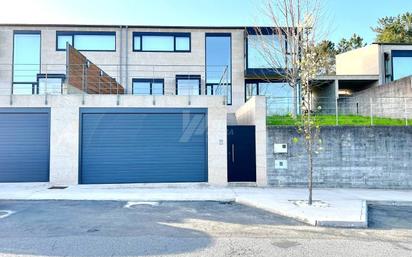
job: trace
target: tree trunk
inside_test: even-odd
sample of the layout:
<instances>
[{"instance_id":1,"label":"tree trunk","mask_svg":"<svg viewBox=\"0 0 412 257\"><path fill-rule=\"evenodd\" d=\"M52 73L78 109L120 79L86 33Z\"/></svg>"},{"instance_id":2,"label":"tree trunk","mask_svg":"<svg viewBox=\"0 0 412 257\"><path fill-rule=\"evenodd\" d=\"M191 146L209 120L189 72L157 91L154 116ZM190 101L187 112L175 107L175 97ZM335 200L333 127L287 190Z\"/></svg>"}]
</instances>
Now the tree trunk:
<instances>
[{"instance_id":1,"label":"tree trunk","mask_svg":"<svg viewBox=\"0 0 412 257\"><path fill-rule=\"evenodd\" d=\"M297 93L296 84L295 87L292 88L292 116L294 118L296 118L298 113L297 112Z\"/></svg>"},{"instance_id":2,"label":"tree trunk","mask_svg":"<svg viewBox=\"0 0 412 257\"><path fill-rule=\"evenodd\" d=\"M313 162L312 145L309 146L308 159L308 188L309 192L308 203L310 205L312 205L313 191Z\"/></svg>"}]
</instances>

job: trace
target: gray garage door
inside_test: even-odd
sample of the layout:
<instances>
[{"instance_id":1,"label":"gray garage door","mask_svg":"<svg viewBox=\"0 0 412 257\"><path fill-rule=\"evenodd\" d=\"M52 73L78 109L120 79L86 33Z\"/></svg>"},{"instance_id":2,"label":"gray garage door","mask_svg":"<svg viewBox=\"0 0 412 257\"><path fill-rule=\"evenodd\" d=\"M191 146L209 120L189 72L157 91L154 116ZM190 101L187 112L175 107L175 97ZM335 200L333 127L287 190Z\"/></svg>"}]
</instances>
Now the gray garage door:
<instances>
[{"instance_id":1,"label":"gray garage door","mask_svg":"<svg viewBox=\"0 0 412 257\"><path fill-rule=\"evenodd\" d=\"M172 109L168 108L154 109L114 108L82 108L80 112L81 117L80 170L80 183L86 184L109 183L146 183L169 182L207 182L207 133L206 129L207 119L206 109Z\"/></svg>"},{"instance_id":2,"label":"gray garage door","mask_svg":"<svg viewBox=\"0 0 412 257\"><path fill-rule=\"evenodd\" d=\"M0 108L0 182L45 182L49 181L49 151L50 129L50 110L47 108Z\"/></svg>"}]
</instances>

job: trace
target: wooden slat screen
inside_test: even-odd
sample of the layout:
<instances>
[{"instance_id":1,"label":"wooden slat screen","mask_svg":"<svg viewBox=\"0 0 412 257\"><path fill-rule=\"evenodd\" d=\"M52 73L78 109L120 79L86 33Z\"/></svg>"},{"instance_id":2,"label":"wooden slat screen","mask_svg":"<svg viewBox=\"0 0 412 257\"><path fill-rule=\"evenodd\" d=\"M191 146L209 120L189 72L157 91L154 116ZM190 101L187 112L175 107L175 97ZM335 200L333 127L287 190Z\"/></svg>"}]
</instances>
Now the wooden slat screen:
<instances>
[{"instance_id":1,"label":"wooden slat screen","mask_svg":"<svg viewBox=\"0 0 412 257\"><path fill-rule=\"evenodd\" d=\"M113 78L108 75L101 69L90 61L82 54L72 46L68 45L67 54L66 64L67 70L66 75L68 80L68 84L76 88L89 94L124 94L124 88Z\"/></svg>"}]
</instances>

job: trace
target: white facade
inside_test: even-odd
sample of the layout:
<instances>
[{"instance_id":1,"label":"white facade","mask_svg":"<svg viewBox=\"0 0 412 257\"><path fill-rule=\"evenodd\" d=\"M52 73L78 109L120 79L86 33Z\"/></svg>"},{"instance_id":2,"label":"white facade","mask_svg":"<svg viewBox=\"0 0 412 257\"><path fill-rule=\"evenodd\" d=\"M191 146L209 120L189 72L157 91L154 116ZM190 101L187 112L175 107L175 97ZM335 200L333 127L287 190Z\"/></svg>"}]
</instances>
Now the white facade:
<instances>
[{"instance_id":1,"label":"white facade","mask_svg":"<svg viewBox=\"0 0 412 257\"><path fill-rule=\"evenodd\" d=\"M71 185L79 183L79 165L80 109L85 107L132 108L207 108L207 162L208 184L224 187L228 183L227 138L228 115L234 117L236 125L253 125L256 129L256 186L267 186L266 163L266 104L265 97L253 97L246 103L245 98L245 40L246 32L244 28L156 27L96 26L46 25L0 25L0 108L29 108L46 107L50 108L50 183L54 185ZM14 38L15 32L40 32L40 74L66 74L66 51L57 51L57 32L116 32L116 51L81 51L87 58L123 86L126 94L110 95L86 94L80 91L75 93L56 95L16 95L12 94L13 78L13 64ZM231 68L230 72L232 103L226 106L224 95L206 96L206 33L231 35ZM189 52L143 52L133 51L133 32L190 33L191 46ZM164 95L156 96L141 96L131 95L133 82L135 78L164 79ZM176 96L176 75L201 75L201 95Z\"/></svg>"},{"instance_id":2,"label":"white facade","mask_svg":"<svg viewBox=\"0 0 412 257\"><path fill-rule=\"evenodd\" d=\"M164 78L165 84L165 95L175 95L175 74L194 74L201 75L201 93L205 95L205 33L231 33L231 60L232 70L231 74L232 90L232 105L228 105L228 112L233 113L245 102L245 28L209 28L189 27L185 28L179 27L138 27L116 26L104 26L34 25L0 25L0 95L10 95L12 79L13 49L13 35L15 31L39 31L41 35L41 73L65 73L66 56L65 51L56 51L56 31L107 32L116 32L116 51L105 51L99 52L81 51L86 57L114 78L130 93L133 78ZM133 32L163 32L176 33L185 32L191 34L191 52L133 52Z\"/></svg>"}]
</instances>

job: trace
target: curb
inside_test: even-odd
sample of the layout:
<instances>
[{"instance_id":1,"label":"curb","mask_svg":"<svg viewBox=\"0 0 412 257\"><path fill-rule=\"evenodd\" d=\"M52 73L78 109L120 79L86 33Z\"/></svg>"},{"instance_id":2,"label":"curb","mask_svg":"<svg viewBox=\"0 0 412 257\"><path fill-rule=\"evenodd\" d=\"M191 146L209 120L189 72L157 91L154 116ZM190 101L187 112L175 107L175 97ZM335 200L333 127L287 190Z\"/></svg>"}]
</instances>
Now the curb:
<instances>
[{"instance_id":1,"label":"curb","mask_svg":"<svg viewBox=\"0 0 412 257\"><path fill-rule=\"evenodd\" d=\"M240 198L236 198L236 202L242 204L252 207L257 208L279 215L294 219L309 225L323 227L346 228L368 228L368 204L366 201L362 201L362 206L360 218L360 221L343 221L335 220L337 221L321 220L315 219L298 215L293 215L286 211L266 206L266 205L257 203L249 200Z\"/></svg>"}]
</instances>

